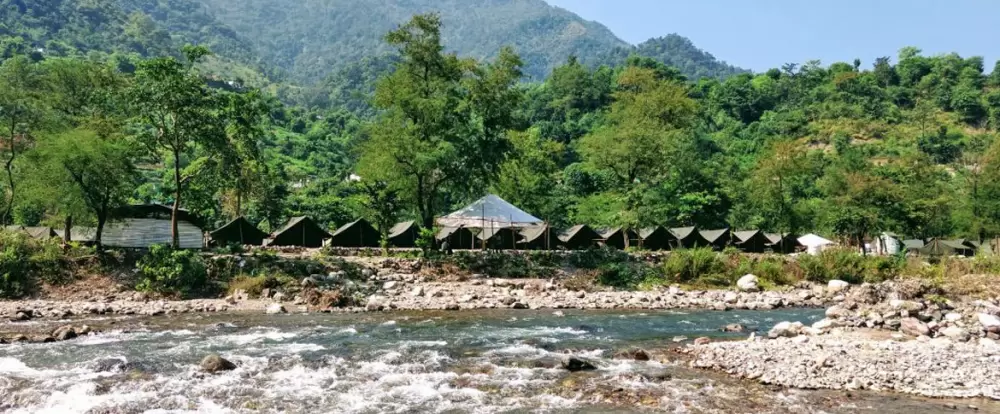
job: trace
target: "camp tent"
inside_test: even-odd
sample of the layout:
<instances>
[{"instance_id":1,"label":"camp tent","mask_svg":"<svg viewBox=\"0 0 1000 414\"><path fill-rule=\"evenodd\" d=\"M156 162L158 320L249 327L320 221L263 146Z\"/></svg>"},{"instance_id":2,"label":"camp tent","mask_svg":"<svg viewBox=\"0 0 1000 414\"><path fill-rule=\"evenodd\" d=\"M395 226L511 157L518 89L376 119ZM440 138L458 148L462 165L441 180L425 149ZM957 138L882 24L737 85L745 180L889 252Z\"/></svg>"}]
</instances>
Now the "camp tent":
<instances>
[{"instance_id":1,"label":"camp tent","mask_svg":"<svg viewBox=\"0 0 1000 414\"><path fill-rule=\"evenodd\" d=\"M668 230L672 235L674 239L672 248L689 248L698 247L700 239L696 227L692 227L672 228Z\"/></svg>"},{"instance_id":2,"label":"camp tent","mask_svg":"<svg viewBox=\"0 0 1000 414\"><path fill-rule=\"evenodd\" d=\"M919 253L919 250L925 246L925 241L918 239L911 239L907 240L903 240L903 245L905 249L909 252Z\"/></svg>"},{"instance_id":3,"label":"camp tent","mask_svg":"<svg viewBox=\"0 0 1000 414\"><path fill-rule=\"evenodd\" d=\"M271 239L265 242L267 246L293 246L315 248L322 247L324 240L332 237L328 232L308 217L303 216L290 219L286 225L272 235Z\"/></svg>"},{"instance_id":4,"label":"camp tent","mask_svg":"<svg viewBox=\"0 0 1000 414\"><path fill-rule=\"evenodd\" d=\"M142 204L126 206L116 209L114 216L120 218L106 224L102 234L102 244L106 246L128 248L148 248L156 244L172 244L172 225L171 220L172 206L160 204ZM200 249L204 247L204 233L197 218L186 209L178 209L178 232L179 246L183 249Z\"/></svg>"},{"instance_id":5,"label":"camp tent","mask_svg":"<svg viewBox=\"0 0 1000 414\"><path fill-rule=\"evenodd\" d=\"M641 247L648 250L669 250L672 243L676 240L670 232L662 227L658 226L655 226L642 229L637 233Z\"/></svg>"},{"instance_id":6,"label":"camp tent","mask_svg":"<svg viewBox=\"0 0 1000 414\"><path fill-rule=\"evenodd\" d=\"M415 221L408 221L404 222L398 223L389 230L388 241L391 246L399 248L411 248L415 247L420 233L420 228L416 225Z\"/></svg>"},{"instance_id":7,"label":"camp tent","mask_svg":"<svg viewBox=\"0 0 1000 414\"><path fill-rule=\"evenodd\" d=\"M619 227L619 228L604 229L603 231L597 231L600 235L601 239L605 246L612 247L618 249L623 250L628 246L638 246L639 238L635 231L623 229ZM628 244L626 244L626 239L628 240Z\"/></svg>"},{"instance_id":8,"label":"camp tent","mask_svg":"<svg viewBox=\"0 0 1000 414\"><path fill-rule=\"evenodd\" d=\"M772 252L785 254L794 253L798 248L802 246L798 241L798 237L792 234L765 233L765 235L769 241L767 246L771 249Z\"/></svg>"},{"instance_id":9,"label":"camp tent","mask_svg":"<svg viewBox=\"0 0 1000 414\"><path fill-rule=\"evenodd\" d=\"M749 253L763 253L769 248L771 242L764 233L757 230L748 230L746 231L737 231L733 232L734 244L741 251Z\"/></svg>"},{"instance_id":10,"label":"camp tent","mask_svg":"<svg viewBox=\"0 0 1000 414\"><path fill-rule=\"evenodd\" d=\"M536 218L495 195L490 194L461 209L437 219L437 224L443 227L458 228L458 227L487 229L488 228L525 227L543 224L543 220Z\"/></svg>"},{"instance_id":11,"label":"camp tent","mask_svg":"<svg viewBox=\"0 0 1000 414\"><path fill-rule=\"evenodd\" d=\"M967 239L955 239L953 240L949 240L948 242L960 249L960 254L971 257L975 255L975 252L978 248L977 244Z\"/></svg>"},{"instance_id":12,"label":"camp tent","mask_svg":"<svg viewBox=\"0 0 1000 414\"><path fill-rule=\"evenodd\" d=\"M24 230L28 233L30 237L37 239L46 239L56 237L58 236L54 229L50 227L25 227Z\"/></svg>"},{"instance_id":13,"label":"camp tent","mask_svg":"<svg viewBox=\"0 0 1000 414\"><path fill-rule=\"evenodd\" d=\"M974 253L972 249L958 242L938 239L931 239L923 247L918 250L920 254L930 256L970 256Z\"/></svg>"},{"instance_id":14,"label":"camp tent","mask_svg":"<svg viewBox=\"0 0 1000 414\"><path fill-rule=\"evenodd\" d=\"M470 229L463 227L445 227L440 230L436 236L436 240L440 243L448 242L450 249L475 249L475 236Z\"/></svg>"},{"instance_id":15,"label":"camp tent","mask_svg":"<svg viewBox=\"0 0 1000 414\"><path fill-rule=\"evenodd\" d=\"M211 243L218 246L222 246L234 244L243 245L261 246L268 235L241 216L215 230L209 233Z\"/></svg>"},{"instance_id":16,"label":"camp tent","mask_svg":"<svg viewBox=\"0 0 1000 414\"><path fill-rule=\"evenodd\" d=\"M96 240L96 227L89 227L75 226L71 228L71 241L86 244L93 244ZM65 237L64 230L55 230L57 237L64 239Z\"/></svg>"},{"instance_id":17,"label":"camp tent","mask_svg":"<svg viewBox=\"0 0 1000 414\"><path fill-rule=\"evenodd\" d=\"M479 241L481 248L484 242L488 248L495 249L516 249L521 236L518 229L510 227L504 228L487 228L483 229L475 236Z\"/></svg>"},{"instance_id":18,"label":"camp tent","mask_svg":"<svg viewBox=\"0 0 1000 414\"><path fill-rule=\"evenodd\" d=\"M520 230L521 240L518 244L520 248L530 250L553 250L560 246L561 241L551 227L546 224L535 226L525 228Z\"/></svg>"},{"instance_id":19,"label":"camp tent","mask_svg":"<svg viewBox=\"0 0 1000 414\"><path fill-rule=\"evenodd\" d=\"M884 232L882 234L872 240L870 244L872 252L878 255L892 256L898 254L903 248L902 242L898 236L892 233Z\"/></svg>"},{"instance_id":20,"label":"camp tent","mask_svg":"<svg viewBox=\"0 0 1000 414\"><path fill-rule=\"evenodd\" d=\"M834 242L814 234L808 234L798 239L799 244L805 247L808 254L813 255L818 255L821 251L830 246L835 244Z\"/></svg>"},{"instance_id":21,"label":"camp tent","mask_svg":"<svg viewBox=\"0 0 1000 414\"><path fill-rule=\"evenodd\" d=\"M601 236L587 225L575 225L564 232L558 237L560 242L568 249L573 250L581 250L596 247Z\"/></svg>"},{"instance_id":22,"label":"camp tent","mask_svg":"<svg viewBox=\"0 0 1000 414\"><path fill-rule=\"evenodd\" d=\"M335 230L330 239L329 245L335 247L359 248L370 247L379 247L381 239L380 233L364 219L360 219L346 224Z\"/></svg>"},{"instance_id":23,"label":"camp tent","mask_svg":"<svg viewBox=\"0 0 1000 414\"><path fill-rule=\"evenodd\" d=\"M732 243L732 236L730 233L729 229L718 229L716 230L700 230L698 233L702 241L716 250L721 250L728 246Z\"/></svg>"}]
</instances>

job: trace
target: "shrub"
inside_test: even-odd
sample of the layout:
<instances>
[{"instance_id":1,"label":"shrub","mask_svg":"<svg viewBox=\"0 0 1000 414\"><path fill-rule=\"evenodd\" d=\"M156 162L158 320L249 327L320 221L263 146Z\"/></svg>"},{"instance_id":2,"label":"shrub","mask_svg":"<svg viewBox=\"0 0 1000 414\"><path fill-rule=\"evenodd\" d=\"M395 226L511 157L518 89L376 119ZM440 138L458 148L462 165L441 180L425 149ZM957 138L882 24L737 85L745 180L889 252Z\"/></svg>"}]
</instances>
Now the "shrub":
<instances>
[{"instance_id":1,"label":"shrub","mask_svg":"<svg viewBox=\"0 0 1000 414\"><path fill-rule=\"evenodd\" d=\"M205 264L200 256L196 252L189 250L174 250L165 245L155 245L150 248L149 253L139 260L140 278L136 290L187 297L204 291L207 286L207 272Z\"/></svg>"},{"instance_id":2,"label":"shrub","mask_svg":"<svg viewBox=\"0 0 1000 414\"><path fill-rule=\"evenodd\" d=\"M73 279L69 261L57 239L37 240L21 232L0 232L0 298L19 298L29 295L37 286L41 282L52 284L63 284Z\"/></svg>"},{"instance_id":3,"label":"shrub","mask_svg":"<svg viewBox=\"0 0 1000 414\"><path fill-rule=\"evenodd\" d=\"M672 251L662 266L668 281L679 283L690 283L702 277L711 276L714 280L729 279L726 265L717 253L707 248L700 248L696 249L685 249Z\"/></svg>"},{"instance_id":4,"label":"shrub","mask_svg":"<svg viewBox=\"0 0 1000 414\"><path fill-rule=\"evenodd\" d=\"M600 284L617 288L632 288L638 285L645 280L656 278L656 275L652 267L643 262L636 262L615 262L609 263L601 267L597 280Z\"/></svg>"},{"instance_id":5,"label":"shrub","mask_svg":"<svg viewBox=\"0 0 1000 414\"><path fill-rule=\"evenodd\" d=\"M597 269L609 263L622 263L628 261L629 257L628 253L610 247L604 246L604 247L572 252L567 256L566 261L567 265L574 268L583 269Z\"/></svg>"}]
</instances>

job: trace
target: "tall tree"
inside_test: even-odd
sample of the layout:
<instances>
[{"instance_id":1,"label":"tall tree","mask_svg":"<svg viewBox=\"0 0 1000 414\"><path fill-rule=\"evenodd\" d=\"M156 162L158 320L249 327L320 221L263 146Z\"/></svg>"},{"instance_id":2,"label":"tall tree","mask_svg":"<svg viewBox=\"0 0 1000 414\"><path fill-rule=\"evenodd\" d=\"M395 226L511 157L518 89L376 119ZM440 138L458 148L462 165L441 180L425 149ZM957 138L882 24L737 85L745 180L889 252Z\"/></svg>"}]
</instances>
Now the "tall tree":
<instances>
[{"instance_id":1,"label":"tall tree","mask_svg":"<svg viewBox=\"0 0 1000 414\"><path fill-rule=\"evenodd\" d=\"M15 171L17 160L33 143L35 130L43 118L43 103L41 97L42 78L36 64L24 56L16 56L4 61L0 68L0 139L2 143L3 163L6 176L6 199L0 221L9 224L17 193L17 187Z\"/></svg>"},{"instance_id":2,"label":"tall tree","mask_svg":"<svg viewBox=\"0 0 1000 414\"><path fill-rule=\"evenodd\" d=\"M364 180L383 181L396 188L405 189L405 195L416 205L424 228L432 228L441 193L447 188L460 192L494 174L509 147L503 133L514 125L512 113L520 96L515 84L520 76L520 60L510 50L504 50L493 64L482 67L472 61L462 60L453 54L444 53L440 33L440 17L434 14L414 16L408 23L386 35L387 42L398 49L401 58L393 73L380 81L376 88L374 103L384 113L369 127L370 139L360 146L359 170Z\"/></svg>"},{"instance_id":3,"label":"tall tree","mask_svg":"<svg viewBox=\"0 0 1000 414\"><path fill-rule=\"evenodd\" d=\"M210 52L203 47L188 46L183 49L187 61L180 61L172 57L155 58L143 61L138 65L134 84L129 93L136 123L140 130L138 137L157 157L166 154L172 165L174 191L171 223L172 247L179 248L178 215L186 183L200 173L201 169L187 169L188 174L182 175L182 157L189 156L196 147L211 157L225 152L226 137L218 118L218 100L214 91L208 88L195 69L195 64Z\"/></svg>"}]
</instances>

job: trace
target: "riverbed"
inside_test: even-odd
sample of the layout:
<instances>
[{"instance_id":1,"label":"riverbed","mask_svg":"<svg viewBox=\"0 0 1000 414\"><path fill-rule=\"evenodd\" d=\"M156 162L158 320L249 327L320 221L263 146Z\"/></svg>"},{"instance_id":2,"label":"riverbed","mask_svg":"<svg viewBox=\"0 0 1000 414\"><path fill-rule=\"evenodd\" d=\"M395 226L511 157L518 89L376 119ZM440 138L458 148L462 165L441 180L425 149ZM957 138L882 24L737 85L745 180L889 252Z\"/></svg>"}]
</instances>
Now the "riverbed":
<instances>
[{"instance_id":1,"label":"riverbed","mask_svg":"<svg viewBox=\"0 0 1000 414\"><path fill-rule=\"evenodd\" d=\"M898 395L857 392L791 390L732 379L712 372L691 369L683 358L667 349L706 335L716 340L745 338L748 332L724 333L719 328L731 323L765 332L780 320L811 323L823 317L822 309L785 309L765 311L645 311L517 310L437 311L348 314L193 314L152 317L117 317L91 321L93 325L106 327L103 333L57 343L0 345L0 411L19 413L112 413L165 412L413 413L630 412L864 412L930 413L975 404L979 412L1000 412L991 402L932 400ZM217 374L203 373L198 366L200 359L214 352L237 364L237 369ZM560 364L571 355L595 364L596 371L569 372ZM649 360L635 360L635 349L648 350Z\"/></svg>"}]
</instances>

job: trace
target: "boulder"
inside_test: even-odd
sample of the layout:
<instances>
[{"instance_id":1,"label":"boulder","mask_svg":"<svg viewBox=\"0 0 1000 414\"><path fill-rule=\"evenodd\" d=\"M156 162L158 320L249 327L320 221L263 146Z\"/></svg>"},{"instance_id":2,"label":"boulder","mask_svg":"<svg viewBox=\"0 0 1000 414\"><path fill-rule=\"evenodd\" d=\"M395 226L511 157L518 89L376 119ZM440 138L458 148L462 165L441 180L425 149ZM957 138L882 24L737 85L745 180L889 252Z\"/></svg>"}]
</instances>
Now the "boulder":
<instances>
[{"instance_id":1,"label":"boulder","mask_svg":"<svg viewBox=\"0 0 1000 414\"><path fill-rule=\"evenodd\" d=\"M726 292L723 297L723 302L727 304L733 304L737 303L739 299L739 295L737 293L733 292Z\"/></svg>"},{"instance_id":2,"label":"boulder","mask_svg":"<svg viewBox=\"0 0 1000 414\"><path fill-rule=\"evenodd\" d=\"M282 304L278 303L272 303L267 306L265 310L266 315L267 314L279 314L286 313L286 310Z\"/></svg>"},{"instance_id":3,"label":"boulder","mask_svg":"<svg viewBox=\"0 0 1000 414\"><path fill-rule=\"evenodd\" d=\"M423 296L425 292L423 286L416 286L411 292L411 296L415 297L419 297Z\"/></svg>"},{"instance_id":4,"label":"boulder","mask_svg":"<svg viewBox=\"0 0 1000 414\"><path fill-rule=\"evenodd\" d=\"M832 319L840 319L849 316L851 312L844 307L839 305L835 305L827 309L825 313L825 317Z\"/></svg>"},{"instance_id":5,"label":"boulder","mask_svg":"<svg viewBox=\"0 0 1000 414\"><path fill-rule=\"evenodd\" d=\"M746 328L740 324L727 324L721 328L722 332L743 332L747 329Z\"/></svg>"},{"instance_id":6,"label":"boulder","mask_svg":"<svg viewBox=\"0 0 1000 414\"><path fill-rule=\"evenodd\" d=\"M962 313L953 312L945 314L943 319L948 322L956 322L962 319Z\"/></svg>"},{"instance_id":7,"label":"boulder","mask_svg":"<svg viewBox=\"0 0 1000 414\"><path fill-rule=\"evenodd\" d=\"M27 321L31 319L32 317L32 311L28 310L30 311L19 311L15 313L14 317L10 319L12 322Z\"/></svg>"},{"instance_id":8,"label":"boulder","mask_svg":"<svg viewBox=\"0 0 1000 414\"><path fill-rule=\"evenodd\" d=\"M772 339L782 337L791 337L798 336L801 332L804 325L800 322L791 322L785 321L777 324L768 332L768 337Z\"/></svg>"},{"instance_id":9,"label":"boulder","mask_svg":"<svg viewBox=\"0 0 1000 414\"><path fill-rule=\"evenodd\" d=\"M707 337L701 337L697 338L693 341L694 345L705 345L710 343L711 339Z\"/></svg>"},{"instance_id":10,"label":"boulder","mask_svg":"<svg viewBox=\"0 0 1000 414\"><path fill-rule=\"evenodd\" d=\"M387 281L389 282L385 282L382 287L384 291L385 290L390 290L395 288L397 284L397 282L395 281Z\"/></svg>"},{"instance_id":11,"label":"boulder","mask_svg":"<svg viewBox=\"0 0 1000 414\"><path fill-rule=\"evenodd\" d=\"M930 329L926 324L915 318L905 318L900 321L900 331L905 334L916 337L922 336L928 336L930 333Z\"/></svg>"},{"instance_id":12,"label":"boulder","mask_svg":"<svg viewBox=\"0 0 1000 414\"><path fill-rule=\"evenodd\" d=\"M970 334L965 330L956 326L952 326L941 330L941 334L946 337L956 340L961 341L968 341Z\"/></svg>"},{"instance_id":13,"label":"boulder","mask_svg":"<svg viewBox=\"0 0 1000 414\"><path fill-rule=\"evenodd\" d=\"M834 321L828 318L823 319L818 321L814 323L811 327L816 330L823 331L830 329L834 327Z\"/></svg>"},{"instance_id":14,"label":"boulder","mask_svg":"<svg viewBox=\"0 0 1000 414\"><path fill-rule=\"evenodd\" d=\"M849 287L849 283L845 281L839 280L830 280L826 289L828 293L837 293L843 291Z\"/></svg>"},{"instance_id":15,"label":"boulder","mask_svg":"<svg viewBox=\"0 0 1000 414\"><path fill-rule=\"evenodd\" d=\"M529 307L528 305L522 302L516 302L511 305L511 307L514 309L528 309Z\"/></svg>"},{"instance_id":16,"label":"boulder","mask_svg":"<svg viewBox=\"0 0 1000 414\"><path fill-rule=\"evenodd\" d=\"M979 322L984 328L987 332L994 333L1000 333L1000 319L996 316L989 314L984 313L979 313L977 316Z\"/></svg>"},{"instance_id":17,"label":"boulder","mask_svg":"<svg viewBox=\"0 0 1000 414\"><path fill-rule=\"evenodd\" d=\"M307 277L302 279L301 284L302 287L305 288L313 287L317 286L317 281L312 277Z\"/></svg>"},{"instance_id":18,"label":"boulder","mask_svg":"<svg viewBox=\"0 0 1000 414\"><path fill-rule=\"evenodd\" d=\"M740 291L748 292L759 291L758 279L755 275L751 274L747 274L740 278L737 282L737 286Z\"/></svg>"},{"instance_id":19,"label":"boulder","mask_svg":"<svg viewBox=\"0 0 1000 414\"><path fill-rule=\"evenodd\" d=\"M585 371L596 370L596 366L589 362L583 359L576 357L570 357L562 362L562 367L567 370L571 372Z\"/></svg>"},{"instance_id":20,"label":"boulder","mask_svg":"<svg viewBox=\"0 0 1000 414\"><path fill-rule=\"evenodd\" d=\"M207 356L201 361L200 366L201 369L206 372L211 373L234 370L237 366L235 364L227 360L216 354L212 354Z\"/></svg>"},{"instance_id":21,"label":"boulder","mask_svg":"<svg viewBox=\"0 0 1000 414\"><path fill-rule=\"evenodd\" d=\"M52 336L57 340L62 341L76 338L78 336L76 330L71 326L63 326L58 328L52 332Z\"/></svg>"},{"instance_id":22,"label":"boulder","mask_svg":"<svg viewBox=\"0 0 1000 414\"><path fill-rule=\"evenodd\" d=\"M384 302L384 298L379 296L373 296L368 299L365 307L367 311L382 311L385 307Z\"/></svg>"},{"instance_id":23,"label":"boulder","mask_svg":"<svg viewBox=\"0 0 1000 414\"><path fill-rule=\"evenodd\" d=\"M618 353L616 357L625 359L629 359L637 361L649 361L650 357L646 351L638 348L634 348Z\"/></svg>"}]
</instances>

